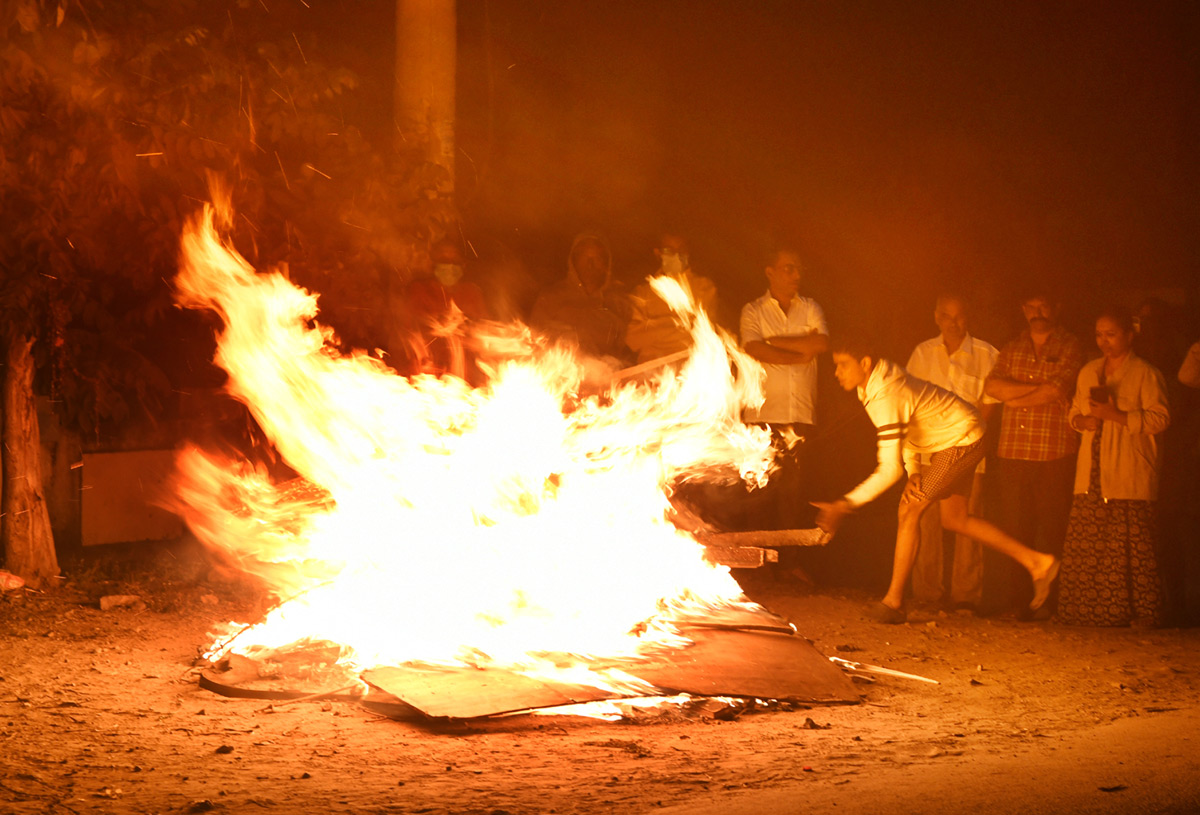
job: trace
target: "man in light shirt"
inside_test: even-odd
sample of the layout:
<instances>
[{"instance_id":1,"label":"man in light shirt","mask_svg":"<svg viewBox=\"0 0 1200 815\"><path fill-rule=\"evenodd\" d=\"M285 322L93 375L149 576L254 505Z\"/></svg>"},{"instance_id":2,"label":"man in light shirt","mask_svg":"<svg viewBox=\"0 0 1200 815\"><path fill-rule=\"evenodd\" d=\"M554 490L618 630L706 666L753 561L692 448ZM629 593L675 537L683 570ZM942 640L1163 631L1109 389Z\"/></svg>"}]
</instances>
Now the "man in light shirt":
<instances>
[{"instance_id":1,"label":"man in light shirt","mask_svg":"<svg viewBox=\"0 0 1200 815\"><path fill-rule=\"evenodd\" d=\"M796 252L784 249L773 253L765 270L768 292L743 307L740 322L741 341L745 351L763 364L766 371L765 402L756 410L748 410L745 417L748 422L761 422L770 425L799 425L796 431L811 430L814 423L817 380L817 356L827 348L828 332L823 311L816 301L798 294L804 266Z\"/></svg>"},{"instance_id":2,"label":"man in light shirt","mask_svg":"<svg viewBox=\"0 0 1200 815\"><path fill-rule=\"evenodd\" d=\"M824 313L816 301L798 294L804 268L797 252L786 248L773 251L766 260L767 293L743 306L740 321L741 342L745 351L763 364L766 374L764 403L756 409L746 409L743 419L748 423L760 423L769 426L781 449L781 470L767 490L774 494L764 510L774 516L774 525L783 528L794 527L803 506L797 493L800 488L795 457L785 452L799 438L811 435L815 425L815 406L817 386L817 356L827 348L828 334Z\"/></svg>"},{"instance_id":3,"label":"man in light shirt","mask_svg":"<svg viewBox=\"0 0 1200 815\"><path fill-rule=\"evenodd\" d=\"M995 362L998 352L992 345L970 335L967 329L967 312L963 297L944 293L936 299L934 318L941 334L916 346L906 367L910 374L944 388L977 408L985 424L998 400L983 394L984 383ZM940 602L945 594L943 530L939 504L921 515L917 556L912 575L913 596L919 601ZM982 598L983 546L977 541L959 532L955 539L949 598L950 606L956 610L976 611ZM968 502L968 514L979 516L984 464L982 460L976 470ZM929 456L922 456L918 466L928 467Z\"/></svg>"},{"instance_id":4,"label":"man in light shirt","mask_svg":"<svg viewBox=\"0 0 1200 815\"><path fill-rule=\"evenodd\" d=\"M938 502L945 528L968 535L1016 561L1029 574L1034 592L1029 607L1034 612L1045 604L1059 570L1058 557L1030 549L992 524L968 513L968 499L977 465L984 457L984 428L977 408L950 392L908 374L905 369L876 355L869 339L851 334L835 337L830 347L839 384L846 390L856 392L876 430L877 465L874 471L852 490L831 502L812 502L818 508L817 525L832 536L846 515L877 498L908 473L907 483L898 508L898 523L891 581L883 600L870 608L867 615L878 622L894 624L906 621L904 595L916 554L918 519L933 502ZM930 456L930 466L921 470L915 462L922 455Z\"/></svg>"}]
</instances>

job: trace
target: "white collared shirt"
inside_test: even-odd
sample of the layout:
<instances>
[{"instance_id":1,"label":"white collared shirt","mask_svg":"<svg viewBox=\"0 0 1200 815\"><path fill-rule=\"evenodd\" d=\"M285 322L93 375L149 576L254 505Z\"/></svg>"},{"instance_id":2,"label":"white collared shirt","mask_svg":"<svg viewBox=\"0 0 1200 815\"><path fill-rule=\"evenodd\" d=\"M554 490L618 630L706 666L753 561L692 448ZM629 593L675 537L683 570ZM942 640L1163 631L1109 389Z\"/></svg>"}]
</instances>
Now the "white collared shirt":
<instances>
[{"instance_id":1,"label":"white collared shirt","mask_svg":"<svg viewBox=\"0 0 1200 815\"><path fill-rule=\"evenodd\" d=\"M744 418L748 422L785 423L813 423L817 383L817 363L815 358L805 364L763 364L766 374L764 403L759 409L747 408ZM744 306L741 313L740 328L742 347L753 341L766 341L772 337L782 335L828 334L823 310L814 300L797 295L792 297L786 315L778 302L769 292Z\"/></svg>"},{"instance_id":2,"label":"white collared shirt","mask_svg":"<svg viewBox=\"0 0 1200 815\"><path fill-rule=\"evenodd\" d=\"M922 342L916 346L906 366L909 373L948 390L973 405L984 403L995 403L1000 401L984 394L985 381L996 361L999 351L988 343L973 337L968 333L953 355L948 352L941 336Z\"/></svg>"},{"instance_id":3,"label":"white collared shirt","mask_svg":"<svg viewBox=\"0 0 1200 815\"><path fill-rule=\"evenodd\" d=\"M995 364L999 352L994 346L967 333L959 347L952 355L948 352L943 339L940 335L917 345L911 355L906 368L910 374L948 390L974 406L997 403L1000 401L984 393L985 380ZM983 473L987 464L981 460L975 472ZM928 464L928 458L924 455L920 460L922 465Z\"/></svg>"}]
</instances>

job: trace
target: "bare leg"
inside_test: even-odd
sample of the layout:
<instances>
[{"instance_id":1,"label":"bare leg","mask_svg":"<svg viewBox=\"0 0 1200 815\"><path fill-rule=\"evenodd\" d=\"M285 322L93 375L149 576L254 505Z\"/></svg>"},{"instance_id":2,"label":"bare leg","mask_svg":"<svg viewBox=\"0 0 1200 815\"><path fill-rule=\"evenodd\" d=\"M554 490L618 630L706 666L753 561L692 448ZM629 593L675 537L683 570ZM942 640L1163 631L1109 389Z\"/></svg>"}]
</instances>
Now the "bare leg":
<instances>
[{"instance_id":1,"label":"bare leg","mask_svg":"<svg viewBox=\"0 0 1200 815\"><path fill-rule=\"evenodd\" d=\"M964 534L1014 559L1029 572L1035 587L1035 598L1030 608L1036 608L1043 603L1051 582L1057 574L1058 560L1052 555L1034 550L1024 545L984 519L968 515L966 496L952 495L940 500L943 526L957 533Z\"/></svg>"},{"instance_id":2,"label":"bare leg","mask_svg":"<svg viewBox=\"0 0 1200 815\"><path fill-rule=\"evenodd\" d=\"M969 536L955 532L949 596L952 604L966 604L977 607L982 600L983 562L982 544ZM968 514L973 517L981 517L982 493L982 475L976 472L971 494L968 500ZM927 524L928 515L922 521L922 530ZM919 569L921 557L919 552L917 564Z\"/></svg>"},{"instance_id":3,"label":"bare leg","mask_svg":"<svg viewBox=\"0 0 1200 815\"><path fill-rule=\"evenodd\" d=\"M898 515L898 524L892 575L888 590L882 601L883 604L895 609L899 609L903 606L904 590L911 574L917 551L919 536L919 522L922 514L932 503L928 501L903 501L899 504Z\"/></svg>"},{"instance_id":4,"label":"bare leg","mask_svg":"<svg viewBox=\"0 0 1200 815\"><path fill-rule=\"evenodd\" d=\"M945 595L943 530L941 525L939 507L934 505L922 513L918 526L918 545L913 567L910 587L913 598L918 601L937 602ZM980 545L972 541L972 545L979 547Z\"/></svg>"}]
</instances>

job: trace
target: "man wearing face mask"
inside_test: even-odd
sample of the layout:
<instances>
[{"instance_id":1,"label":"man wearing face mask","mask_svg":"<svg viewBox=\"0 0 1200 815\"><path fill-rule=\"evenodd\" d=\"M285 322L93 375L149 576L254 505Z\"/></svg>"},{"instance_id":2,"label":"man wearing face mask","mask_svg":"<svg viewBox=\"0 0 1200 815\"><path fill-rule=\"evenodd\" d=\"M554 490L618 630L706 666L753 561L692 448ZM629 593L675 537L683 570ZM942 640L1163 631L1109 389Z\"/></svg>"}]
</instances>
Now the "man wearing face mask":
<instances>
[{"instance_id":1,"label":"man wearing face mask","mask_svg":"<svg viewBox=\"0 0 1200 815\"><path fill-rule=\"evenodd\" d=\"M430 250L431 269L429 275L413 278L406 289L411 324L409 328L411 353L415 360L414 373L440 375L449 373L475 383L479 376L464 342L470 321L487 319L488 315L481 291L474 283L464 280L465 264L463 253L454 241L445 238L434 243Z\"/></svg>"},{"instance_id":2,"label":"man wearing face mask","mask_svg":"<svg viewBox=\"0 0 1200 815\"><path fill-rule=\"evenodd\" d=\"M654 293L647 281L635 288L633 299L633 311L625 339L626 344L637 355L638 364L686 351L691 347L691 336L664 301ZM692 272L686 239L677 234L667 233L662 235L658 246L653 250L661 265L655 275L669 276L679 281L689 288L695 301L712 320L716 320L718 302L716 286L711 280Z\"/></svg>"}]
</instances>

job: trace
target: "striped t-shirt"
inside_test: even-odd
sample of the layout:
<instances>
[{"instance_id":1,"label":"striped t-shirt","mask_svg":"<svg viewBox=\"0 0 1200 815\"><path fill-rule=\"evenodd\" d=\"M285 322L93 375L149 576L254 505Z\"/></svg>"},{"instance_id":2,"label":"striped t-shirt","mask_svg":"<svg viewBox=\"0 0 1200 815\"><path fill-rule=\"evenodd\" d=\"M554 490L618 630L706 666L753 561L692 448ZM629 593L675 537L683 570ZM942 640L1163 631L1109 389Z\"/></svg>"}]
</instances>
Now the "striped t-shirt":
<instances>
[{"instance_id":1,"label":"striped t-shirt","mask_svg":"<svg viewBox=\"0 0 1200 815\"><path fill-rule=\"evenodd\" d=\"M970 404L947 390L910 375L901 367L887 360L881 360L876 363L864 384L858 388L858 396L877 431L877 467L867 478L844 497L852 506L859 506L874 500L904 475L905 470L915 473L919 456L970 444L984 437L984 427L978 411Z\"/></svg>"}]
</instances>

